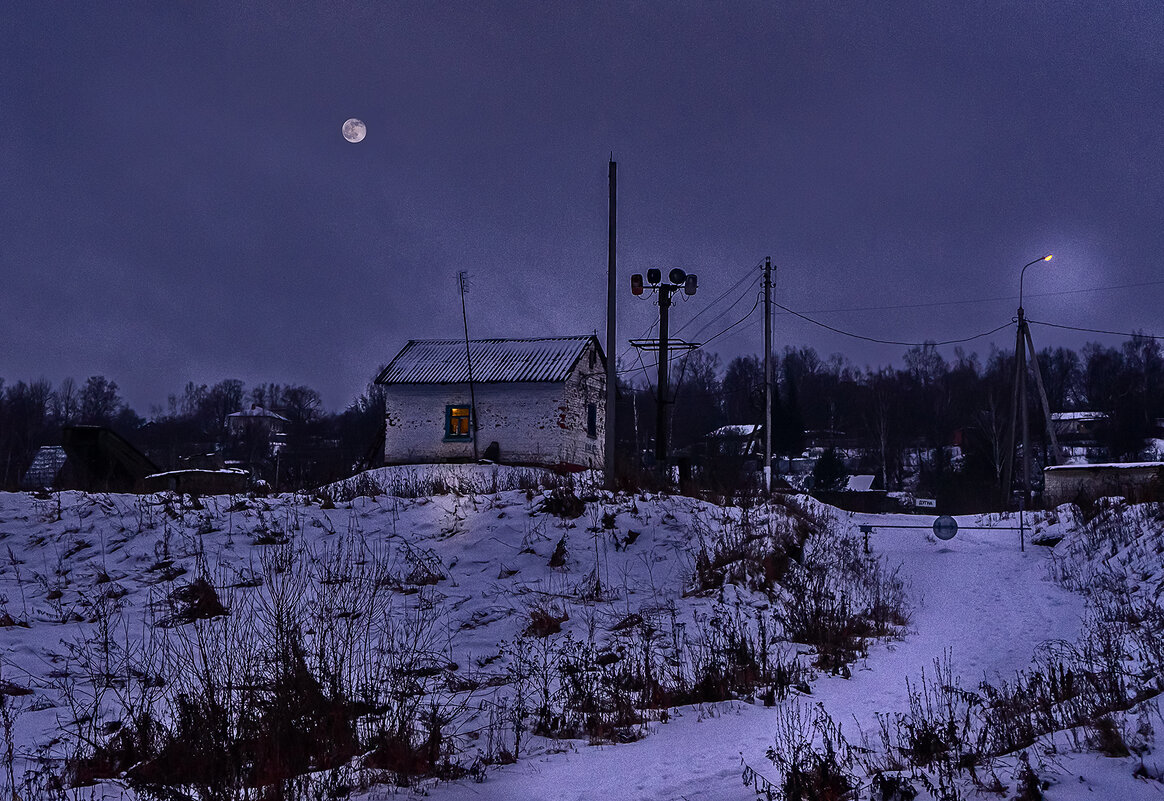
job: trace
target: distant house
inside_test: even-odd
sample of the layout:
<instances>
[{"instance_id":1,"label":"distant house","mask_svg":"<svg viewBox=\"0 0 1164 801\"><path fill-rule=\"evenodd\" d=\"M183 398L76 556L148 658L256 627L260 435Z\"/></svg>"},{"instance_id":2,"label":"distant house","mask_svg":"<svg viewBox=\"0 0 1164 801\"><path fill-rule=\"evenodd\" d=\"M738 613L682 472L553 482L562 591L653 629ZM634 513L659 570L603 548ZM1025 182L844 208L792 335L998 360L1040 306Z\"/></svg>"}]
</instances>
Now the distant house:
<instances>
[{"instance_id":1,"label":"distant house","mask_svg":"<svg viewBox=\"0 0 1164 801\"><path fill-rule=\"evenodd\" d=\"M270 434L283 433L290 421L286 417L256 404L252 404L250 408L227 415L227 425L230 433L239 436L255 433Z\"/></svg>"},{"instance_id":2,"label":"distant house","mask_svg":"<svg viewBox=\"0 0 1164 801\"><path fill-rule=\"evenodd\" d=\"M478 457L507 462L578 467L600 467L604 457L605 356L595 336L470 340L467 348L464 340L410 340L374 381L385 388L385 464L467 461ZM470 362L473 382L470 389Z\"/></svg>"},{"instance_id":3,"label":"distant house","mask_svg":"<svg viewBox=\"0 0 1164 801\"><path fill-rule=\"evenodd\" d=\"M1107 449L1100 443L1100 436L1109 419L1108 413L1087 410L1083 411L1060 412L1052 413L1052 424L1067 464L1084 464L1088 462L1102 462L1107 460Z\"/></svg>"},{"instance_id":4,"label":"distant house","mask_svg":"<svg viewBox=\"0 0 1164 801\"><path fill-rule=\"evenodd\" d=\"M1057 437L1061 442L1075 444L1095 444L1099 431L1109 418L1105 412L1093 411L1052 412L1052 424Z\"/></svg>"},{"instance_id":5,"label":"distant house","mask_svg":"<svg viewBox=\"0 0 1164 801\"><path fill-rule=\"evenodd\" d=\"M708 457L720 457L739 458L758 457L762 462L764 444L762 426L747 424L729 424L707 433L697 443L698 450Z\"/></svg>"}]
</instances>

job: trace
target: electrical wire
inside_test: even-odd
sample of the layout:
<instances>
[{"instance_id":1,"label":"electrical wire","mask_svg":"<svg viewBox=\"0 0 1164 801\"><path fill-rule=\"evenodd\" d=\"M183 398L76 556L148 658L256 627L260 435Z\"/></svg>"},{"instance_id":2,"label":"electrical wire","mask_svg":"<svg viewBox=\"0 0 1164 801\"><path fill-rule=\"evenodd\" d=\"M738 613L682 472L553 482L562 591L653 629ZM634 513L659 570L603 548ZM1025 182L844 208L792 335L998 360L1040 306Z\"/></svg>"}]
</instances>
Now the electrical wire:
<instances>
[{"instance_id":1,"label":"electrical wire","mask_svg":"<svg viewBox=\"0 0 1164 801\"><path fill-rule=\"evenodd\" d=\"M683 361L679 379L675 386L671 401L675 403L684 378L688 362L688 357L693 351L701 349L715 339L739 325L749 318L756 310L762 297L762 292L757 297L752 309L740 319L702 343L685 351L682 357ZM702 328L700 332L708 327L710 323ZM671 358L667 361L670 365Z\"/></svg>"},{"instance_id":2,"label":"electrical wire","mask_svg":"<svg viewBox=\"0 0 1164 801\"><path fill-rule=\"evenodd\" d=\"M913 342L882 339L858 334L843 330L811 318L804 314L774 302L772 305L815 325L845 336L874 343L916 347L921 347L933 345L947 345L967 342L993 334L1010 326L1014 321L1009 321L989 331L962 338L939 341Z\"/></svg>"},{"instance_id":3,"label":"electrical wire","mask_svg":"<svg viewBox=\"0 0 1164 801\"><path fill-rule=\"evenodd\" d=\"M754 304L751 310L741 318L727 327L710 337L704 342L699 345L697 349L702 348L719 337L741 324L750 317L758 309L762 295L758 295Z\"/></svg>"},{"instance_id":4,"label":"electrical wire","mask_svg":"<svg viewBox=\"0 0 1164 801\"><path fill-rule=\"evenodd\" d=\"M1153 335L1141 333L1132 333L1089 328L1072 326L1041 321L1025 318L1028 323L1062 329L1082 332L1104 334L1128 337L1129 338L1139 338L1155 340L1159 341L1164 340L1164 336Z\"/></svg>"},{"instance_id":5,"label":"electrical wire","mask_svg":"<svg viewBox=\"0 0 1164 801\"><path fill-rule=\"evenodd\" d=\"M997 296L999 297L889 305L819 309L810 309L806 313L813 314L910 309L1008 301L1013 302L1017 301L1017 296ZM1151 281L1145 282L1070 290L1026 294L1027 298L1048 297L1151 286L1164 285L1164 281Z\"/></svg>"},{"instance_id":6,"label":"electrical wire","mask_svg":"<svg viewBox=\"0 0 1164 801\"><path fill-rule=\"evenodd\" d=\"M735 308L739 305L741 301L745 301L748 293L754 289L756 281L754 281L745 288L744 291L738 298L698 329L692 337L696 341L703 333L717 322L722 319ZM757 294L757 305L761 296L762 292ZM682 331L682 327L678 330Z\"/></svg>"},{"instance_id":7,"label":"electrical wire","mask_svg":"<svg viewBox=\"0 0 1164 801\"><path fill-rule=\"evenodd\" d=\"M743 276L730 287L715 298L699 312L675 331L676 335L692 324L699 317L728 295L735 291L751 276L752 280L741 296L710 320L696 332L696 336L729 312L744 298L751 287L762 276L754 275L753 271L764 262L760 261L745 272ZM643 362L641 349L638 356L639 366L616 371L618 375L642 371L646 374L649 369L659 366L657 360L652 365L647 365ZM659 323L657 318L638 339L646 339ZM683 356L673 353L668 357L668 364ZM620 359L624 358L633 346L624 351Z\"/></svg>"},{"instance_id":8,"label":"electrical wire","mask_svg":"<svg viewBox=\"0 0 1164 801\"><path fill-rule=\"evenodd\" d=\"M762 276L753 272L764 262L762 260L751 267L730 287L714 299L698 312L675 332L676 334L695 322L700 316L708 311L718 303L722 299L733 292L751 276L755 282Z\"/></svg>"}]
</instances>

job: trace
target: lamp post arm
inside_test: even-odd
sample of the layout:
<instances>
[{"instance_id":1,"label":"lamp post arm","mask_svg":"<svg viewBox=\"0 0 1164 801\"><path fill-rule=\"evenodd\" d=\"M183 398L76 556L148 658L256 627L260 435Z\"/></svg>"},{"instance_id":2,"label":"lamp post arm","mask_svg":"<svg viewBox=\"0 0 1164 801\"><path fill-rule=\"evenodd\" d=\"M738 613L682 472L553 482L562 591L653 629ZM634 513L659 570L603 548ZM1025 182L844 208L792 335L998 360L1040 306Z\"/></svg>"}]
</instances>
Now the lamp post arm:
<instances>
[{"instance_id":1,"label":"lamp post arm","mask_svg":"<svg viewBox=\"0 0 1164 801\"><path fill-rule=\"evenodd\" d=\"M1022 316L1023 304L1023 280L1025 276L1025 270L1031 266L1039 262L1051 260L1052 254L1047 255L1033 260L1025 265L1020 272L1020 286L1019 309L1020 318Z\"/></svg>"}]
</instances>

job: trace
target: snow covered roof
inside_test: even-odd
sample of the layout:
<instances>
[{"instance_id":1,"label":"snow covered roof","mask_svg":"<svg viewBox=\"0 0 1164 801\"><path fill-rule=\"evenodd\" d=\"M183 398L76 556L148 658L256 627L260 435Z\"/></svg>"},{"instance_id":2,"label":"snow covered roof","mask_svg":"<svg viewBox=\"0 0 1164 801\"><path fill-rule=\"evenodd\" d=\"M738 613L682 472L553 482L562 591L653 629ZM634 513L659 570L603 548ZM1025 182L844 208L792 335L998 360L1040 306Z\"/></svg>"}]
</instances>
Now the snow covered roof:
<instances>
[{"instance_id":1,"label":"snow covered roof","mask_svg":"<svg viewBox=\"0 0 1164 801\"><path fill-rule=\"evenodd\" d=\"M848 479L847 483L844 489L847 491L866 492L870 491L875 478L873 475L851 475Z\"/></svg>"},{"instance_id":2,"label":"snow covered roof","mask_svg":"<svg viewBox=\"0 0 1164 801\"><path fill-rule=\"evenodd\" d=\"M758 425L733 424L723 426L707 434L707 438L746 437L750 436L760 429Z\"/></svg>"},{"instance_id":3,"label":"snow covered roof","mask_svg":"<svg viewBox=\"0 0 1164 801\"><path fill-rule=\"evenodd\" d=\"M183 469L167 471L152 474L145 477L148 479L156 479L174 476L203 475L215 475L248 476L248 471L236 468L206 469L194 468L192 469Z\"/></svg>"},{"instance_id":4,"label":"snow covered roof","mask_svg":"<svg viewBox=\"0 0 1164 801\"><path fill-rule=\"evenodd\" d=\"M273 419L285 422L289 422L287 418L281 415L256 404L249 409L229 414L227 418L264 418Z\"/></svg>"},{"instance_id":5,"label":"snow covered roof","mask_svg":"<svg viewBox=\"0 0 1164 801\"><path fill-rule=\"evenodd\" d=\"M474 381L484 383L513 382L564 382L589 343L594 343L600 359L605 359L596 339L593 335L522 339L486 339L468 341ZM375 380L376 384L439 384L468 382L465 339L443 340L410 340Z\"/></svg>"},{"instance_id":6,"label":"snow covered roof","mask_svg":"<svg viewBox=\"0 0 1164 801\"><path fill-rule=\"evenodd\" d=\"M1102 420L1108 417L1107 413L1099 411L1075 411L1073 412L1056 412L1051 415L1053 421L1090 420Z\"/></svg>"},{"instance_id":7,"label":"snow covered roof","mask_svg":"<svg viewBox=\"0 0 1164 801\"><path fill-rule=\"evenodd\" d=\"M36 453L32 462L21 482L21 487L30 489L49 488L53 486L67 458L64 448L59 446L42 446Z\"/></svg>"},{"instance_id":8,"label":"snow covered roof","mask_svg":"<svg viewBox=\"0 0 1164 801\"><path fill-rule=\"evenodd\" d=\"M1164 468L1164 462L1128 462L1126 463L1113 463L1075 464L1048 466L1043 469L1046 471L1063 471L1087 469L1095 470L1122 469L1160 469Z\"/></svg>"}]
</instances>

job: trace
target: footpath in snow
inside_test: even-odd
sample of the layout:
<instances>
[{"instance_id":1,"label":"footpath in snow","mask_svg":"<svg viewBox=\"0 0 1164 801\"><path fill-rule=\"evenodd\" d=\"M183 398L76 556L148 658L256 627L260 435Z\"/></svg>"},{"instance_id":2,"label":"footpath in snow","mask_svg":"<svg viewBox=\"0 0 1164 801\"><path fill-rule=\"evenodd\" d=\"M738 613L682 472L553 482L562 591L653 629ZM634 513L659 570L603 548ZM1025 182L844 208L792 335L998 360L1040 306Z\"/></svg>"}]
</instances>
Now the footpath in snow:
<instances>
[{"instance_id":1,"label":"footpath in snow","mask_svg":"<svg viewBox=\"0 0 1164 801\"><path fill-rule=\"evenodd\" d=\"M855 664L851 678L822 676L814 683L812 696L795 696L782 703L821 704L853 745L861 745L861 731L873 739L877 729L876 715L904 711L908 706L906 677L916 685L923 671L932 676L936 660L947 659L964 686L975 687L982 680L1013 679L1015 673L1028 667L1037 644L1050 640L1073 640L1080 635L1085 600L1048 580L1049 549L1029 544L1020 552L1018 531L961 530L953 540L942 542L920 529L876 528L870 543L892 565L898 564L913 593L914 615L905 640L873 645L867 659ZM599 798L719 801L743 801L757 795L741 783L741 759L775 780L775 770L763 754L772 744L776 709L744 703L727 703L701 708L683 708L669 723L654 725L651 735L640 741L616 746L567 745L566 750L490 772L485 783L459 782L430 789L431 796L442 801L522 798L567 801ZM1073 771L1048 790L1048 799L1103 798L1164 799L1160 786L1133 779L1125 762L1089 755L1074 755L1060 770ZM853 522L877 525L926 523L930 517L856 515ZM963 525L981 525L978 518L959 518Z\"/></svg>"}]
</instances>

